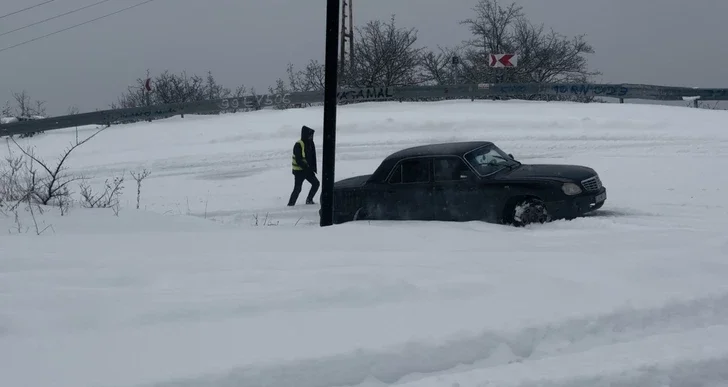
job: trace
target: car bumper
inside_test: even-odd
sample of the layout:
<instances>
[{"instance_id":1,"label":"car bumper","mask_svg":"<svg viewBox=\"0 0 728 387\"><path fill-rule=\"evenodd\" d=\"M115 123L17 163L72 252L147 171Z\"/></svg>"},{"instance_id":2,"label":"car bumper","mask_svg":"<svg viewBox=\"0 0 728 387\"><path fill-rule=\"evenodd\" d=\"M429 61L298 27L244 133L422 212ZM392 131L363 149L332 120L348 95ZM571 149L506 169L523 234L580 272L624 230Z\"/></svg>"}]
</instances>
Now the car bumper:
<instances>
[{"instance_id":1,"label":"car bumper","mask_svg":"<svg viewBox=\"0 0 728 387\"><path fill-rule=\"evenodd\" d=\"M550 215L554 219L574 218L601 208L605 202L607 197L607 190L603 186L601 190L587 195L580 195L561 201L547 202L546 205Z\"/></svg>"}]
</instances>

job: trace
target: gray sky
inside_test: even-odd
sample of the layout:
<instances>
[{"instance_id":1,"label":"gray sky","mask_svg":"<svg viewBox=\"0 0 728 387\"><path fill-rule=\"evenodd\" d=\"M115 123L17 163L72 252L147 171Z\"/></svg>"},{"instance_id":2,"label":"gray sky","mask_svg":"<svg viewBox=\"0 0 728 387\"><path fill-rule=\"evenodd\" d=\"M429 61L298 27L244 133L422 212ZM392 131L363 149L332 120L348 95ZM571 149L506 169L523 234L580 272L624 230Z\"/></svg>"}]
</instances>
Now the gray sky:
<instances>
[{"instance_id":1,"label":"gray sky","mask_svg":"<svg viewBox=\"0 0 728 387\"><path fill-rule=\"evenodd\" d=\"M220 82L231 88L241 84L263 91L279 77L285 77L286 64L291 62L299 68L311 59L323 61L325 0L156 0L151 3L83 26L0 53L0 103L10 99L11 91L27 90L33 99L46 100L49 114L63 114L69 106L76 105L83 111L107 108L136 78L143 77L147 68L155 75L166 69L176 73L184 70L202 75L210 69ZM603 72L602 82L625 82L707 87L728 87L728 46L724 41L725 22L728 18L728 0L519 0L528 18L566 35L585 34L597 52L589 58L591 67ZM473 15L472 8L477 0L355 0L355 24L362 24L371 19L387 19L395 13L400 27L417 27L420 46L457 45L469 36L467 28L457 22ZM0 37L0 49L136 4L142 0L112 0L100 5ZM49 4L0 20L0 34L92 3L98 0L56 0ZM0 0L0 15L39 3L44 0Z\"/></svg>"}]
</instances>

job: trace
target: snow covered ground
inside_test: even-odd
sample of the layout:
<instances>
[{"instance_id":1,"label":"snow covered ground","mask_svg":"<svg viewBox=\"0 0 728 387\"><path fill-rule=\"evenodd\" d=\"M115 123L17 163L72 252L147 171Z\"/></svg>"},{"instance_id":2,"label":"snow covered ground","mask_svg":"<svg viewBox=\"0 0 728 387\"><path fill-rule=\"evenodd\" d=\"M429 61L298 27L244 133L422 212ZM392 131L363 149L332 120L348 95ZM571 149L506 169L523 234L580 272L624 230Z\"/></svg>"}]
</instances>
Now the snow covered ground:
<instances>
[{"instance_id":1,"label":"snow covered ground","mask_svg":"<svg viewBox=\"0 0 728 387\"><path fill-rule=\"evenodd\" d=\"M292 185L289 154L303 124L317 128L316 143L321 144L321 108L182 118L108 128L71 155L67 166L100 182L117 174L148 168L153 173L142 185L141 210L135 210L136 186L127 173L122 211L74 208L64 217L54 208L36 216L46 233L18 233L14 215L0 216L0 358L0 378L6 386L235 386L356 387L577 386L728 386L728 142L728 112L652 105L450 101L433 103L371 103L339 107L336 179L371 172L385 155L400 148L428 142L473 139L490 139L523 162L576 163L596 168L608 190L607 204L591 217L518 229L482 223L358 222L320 229L316 206L284 207ZM55 158L77 134L71 129L20 140L48 159ZM32 226L28 213L20 212L22 227Z\"/></svg>"}]
</instances>

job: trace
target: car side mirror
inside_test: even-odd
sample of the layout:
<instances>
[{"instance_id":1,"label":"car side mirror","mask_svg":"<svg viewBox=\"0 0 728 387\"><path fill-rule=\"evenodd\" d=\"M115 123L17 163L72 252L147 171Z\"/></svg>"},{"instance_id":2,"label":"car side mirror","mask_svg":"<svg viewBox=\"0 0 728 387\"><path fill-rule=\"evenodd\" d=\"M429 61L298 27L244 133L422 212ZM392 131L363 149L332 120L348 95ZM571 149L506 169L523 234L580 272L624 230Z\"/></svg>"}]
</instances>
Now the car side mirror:
<instances>
[{"instance_id":1,"label":"car side mirror","mask_svg":"<svg viewBox=\"0 0 728 387\"><path fill-rule=\"evenodd\" d=\"M509 153L508 155L510 158L515 160L514 156L513 155Z\"/></svg>"}]
</instances>

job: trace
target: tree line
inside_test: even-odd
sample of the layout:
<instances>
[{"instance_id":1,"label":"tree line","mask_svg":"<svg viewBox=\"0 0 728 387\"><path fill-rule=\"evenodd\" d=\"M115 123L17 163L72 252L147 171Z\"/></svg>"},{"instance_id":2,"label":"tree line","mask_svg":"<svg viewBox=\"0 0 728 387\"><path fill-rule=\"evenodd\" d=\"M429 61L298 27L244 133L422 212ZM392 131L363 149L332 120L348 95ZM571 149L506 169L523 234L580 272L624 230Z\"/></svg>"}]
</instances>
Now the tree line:
<instances>
[{"instance_id":1,"label":"tree line","mask_svg":"<svg viewBox=\"0 0 728 387\"><path fill-rule=\"evenodd\" d=\"M439 47L435 50L417 45L418 29L397 27L394 15L388 22L376 20L356 28L353 65L344 67L339 82L342 87L399 87L423 85L438 85L458 83L522 83L589 82L601 72L589 70L586 54L594 53L593 47L586 42L584 35L567 37L528 20L521 7L514 3L504 6L500 5L497 0L479 0L473 9L474 17L460 21L472 34L471 39L451 47ZM290 88L295 91L323 90L323 64L312 59L304 69L296 71L289 65L288 78ZM518 67L505 70L488 66L489 53L519 53ZM456 63L451 62L454 57L458 59Z\"/></svg>"},{"instance_id":2,"label":"tree line","mask_svg":"<svg viewBox=\"0 0 728 387\"><path fill-rule=\"evenodd\" d=\"M398 26L394 14L388 21L374 20L355 28L355 42L352 62L341 67L338 83L345 88L425 86L459 83L518 83L589 82L600 73L589 68L586 56L595 52L583 35L568 37L529 20L521 7L514 2L507 5L500 4L498 0L476 0L472 17L459 21L471 34L471 38L458 45L434 49L418 45L418 29ZM203 76L184 72L177 74L166 71L156 76L147 75L151 80L151 92L145 89L146 79L140 78L117 98L110 108L142 107L151 105L256 95L256 89L248 89L242 84L231 89L218 83L210 71ZM301 70L289 64L286 70L287 76L278 78L265 92L272 94L309 91L322 91L324 87L324 65L322 61L311 59ZM32 100L24 93L15 93L16 107L6 104L2 115L36 116L45 114L44 102ZM519 53L518 67L506 70L488 67L488 53ZM588 97L571 96L566 98L590 101ZM520 98L537 99L543 96L513 96ZM70 108L69 113L78 109Z\"/></svg>"}]
</instances>

